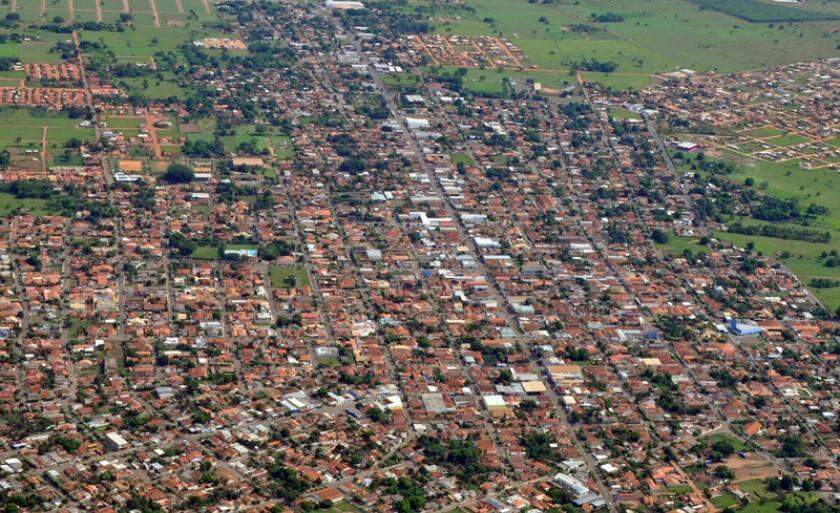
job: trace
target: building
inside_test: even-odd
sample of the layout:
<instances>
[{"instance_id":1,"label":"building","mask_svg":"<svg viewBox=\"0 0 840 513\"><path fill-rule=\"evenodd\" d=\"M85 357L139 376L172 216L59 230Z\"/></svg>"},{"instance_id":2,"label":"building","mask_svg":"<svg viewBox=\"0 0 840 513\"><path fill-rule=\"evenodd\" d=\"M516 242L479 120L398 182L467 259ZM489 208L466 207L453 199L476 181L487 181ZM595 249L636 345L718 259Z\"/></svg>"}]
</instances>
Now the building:
<instances>
[{"instance_id":1,"label":"building","mask_svg":"<svg viewBox=\"0 0 840 513\"><path fill-rule=\"evenodd\" d=\"M340 0L327 0L326 4L325 4L327 8L343 10L364 9L365 7L363 3L358 1Z\"/></svg>"}]
</instances>

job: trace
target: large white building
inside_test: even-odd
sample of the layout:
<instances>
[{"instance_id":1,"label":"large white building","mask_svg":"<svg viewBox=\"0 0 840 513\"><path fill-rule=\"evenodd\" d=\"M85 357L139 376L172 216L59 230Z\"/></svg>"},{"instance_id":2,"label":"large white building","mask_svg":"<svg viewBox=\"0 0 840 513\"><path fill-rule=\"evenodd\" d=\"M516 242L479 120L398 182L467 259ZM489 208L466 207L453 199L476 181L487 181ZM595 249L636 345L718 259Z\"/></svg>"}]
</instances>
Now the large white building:
<instances>
[{"instance_id":1,"label":"large white building","mask_svg":"<svg viewBox=\"0 0 840 513\"><path fill-rule=\"evenodd\" d=\"M344 0L326 0L326 7L334 9L348 10L357 9L364 9L365 7L363 3L358 1Z\"/></svg>"}]
</instances>

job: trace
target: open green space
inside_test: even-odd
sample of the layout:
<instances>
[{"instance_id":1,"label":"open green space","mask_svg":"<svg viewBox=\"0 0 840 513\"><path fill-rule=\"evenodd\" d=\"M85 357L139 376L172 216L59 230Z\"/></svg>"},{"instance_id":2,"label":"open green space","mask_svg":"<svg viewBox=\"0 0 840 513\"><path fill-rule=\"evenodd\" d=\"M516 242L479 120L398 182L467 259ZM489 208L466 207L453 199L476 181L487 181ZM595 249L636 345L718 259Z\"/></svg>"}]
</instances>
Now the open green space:
<instances>
[{"instance_id":1,"label":"open green space","mask_svg":"<svg viewBox=\"0 0 840 513\"><path fill-rule=\"evenodd\" d=\"M746 21L755 22L788 22L811 21L823 21L839 19L835 16L824 12L814 11L793 6L776 4L754 0L690 0L701 7L717 10Z\"/></svg>"},{"instance_id":2,"label":"open green space","mask_svg":"<svg viewBox=\"0 0 840 513\"><path fill-rule=\"evenodd\" d=\"M770 143L777 146L783 147L792 146L805 143L809 141L809 138L796 134L787 134L767 139L766 138L766 142Z\"/></svg>"},{"instance_id":3,"label":"open green space","mask_svg":"<svg viewBox=\"0 0 840 513\"><path fill-rule=\"evenodd\" d=\"M120 78L115 81L115 85L129 93L139 95L151 100L162 100L174 97L180 99L185 99L190 91L190 88L181 86L178 81L174 73L167 71L163 71L158 73L153 73L145 76L137 77Z\"/></svg>"},{"instance_id":4,"label":"open green space","mask_svg":"<svg viewBox=\"0 0 840 513\"><path fill-rule=\"evenodd\" d=\"M657 248L666 253L677 254L682 254L687 250L688 250L695 254L706 253L709 251L707 247L699 243L699 238L685 237L676 236L673 232L669 233L667 242L663 244L657 243L655 244Z\"/></svg>"},{"instance_id":5,"label":"open green space","mask_svg":"<svg viewBox=\"0 0 840 513\"><path fill-rule=\"evenodd\" d=\"M738 499L732 494L726 491L726 493L711 498L712 504L721 509L732 507L738 505Z\"/></svg>"},{"instance_id":6,"label":"open green space","mask_svg":"<svg viewBox=\"0 0 840 513\"><path fill-rule=\"evenodd\" d=\"M214 246L198 246L190 255L191 258L205 260L215 260L219 258L219 254L218 247Z\"/></svg>"},{"instance_id":7,"label":"open green space","mask_svg":"<svg viewBox=\"0 0 840 513\"><path fill-rule=\"evenodd\" d=\"M740 135L757 138L763 138L781 135L785 133L783 130L774 127L766 126L745 131L740 133Z\"/></svg>"},{"instance_id":8,"label":"open green space","mask_svg":"<svg viewBox=\"0 0 840 513\"><path fill-rule=\"evenodd\" d=\"M15 127L14 130L0 130L0 148L16 147L21 148L36 148L40 147L44 127L47 127L47 147L52 149L62 147L70 140L75 138L84 141L92 141L96 136L93 128L77 126L82 120L69 118L66 114L42 109L17 107L0 107L0 126Z\"/></svg>"},{"instance_id":9,"label":"open green space","mask_svg":"<svg viewBox=\"0 0 840 513\"><path fill-rule=\"evenodd\" d=\"M449 155L452 162L454 165L462 164L465 166L475 166L475 162L469 154L465 153L453 153Z\"/></svg>"},{"instance_id":10,"label":"open green space","mask_svg":"<svg viewBox=\"0 0 840 513\"><path fill-rule=\"evenodd\" d=\"M525 88L528 81L541 84L543 88L558 90L577 84L576 77L570 73L568 68L553 70L530 70L524 71L489 69L468 69L463 79L463 87L465 91L481 95L497 96L503 94L506 82L510 87ZM449 66L444 66L439 69L447 73L453 72L456 68ZM438 68L427 68L428 72L434 75L438 72Z\"/></svg>"},{"instance_id":11,"label":"open green space","mask_svg":"<svg viewBox=\"0 0 840 513\"><path fill-rule=\"evenodd\" d=\"M47 215L50 214L47 201L42 199L30 198L20 199L11 194L5 193L0 193L0 217L6 217L15 213L20 209L24 209L30 214L37 216Z\"/></svg>"},{"instance_id":12,"label":"open green space","mask_svg":"<svg viewBox=\"0 0 840 513\"><path fill-rule=\"evenodd\" d=\"M748 178L752 178L754 182L764 192L780 198L790 199L795 198L804 206L812 203L833 209L827 222L830 227L840 230L840 209L836 208L840 201L840 174L825 169L811 170L801 168L796 161L780 162L772 162L759 159L741 157L725 150L720 157L737 163L736 170L725 178L742 183Z\"/></svg>"},{"instance_id":13,"label":"open green space","mask_svg":"<svg viewBox=\"0 0 840 513\"><path fill-rule=\"evenodd\" d=\"M242 125L234 128L234 134L220 137L226 150L231 152L246 153L260 153L267 152L270 147L275 151L275 155L280 159L287 160L294 157L294 149L290 138L278 128L264 125Z\"/></svg>"},{"instance_id":14,"label":"open green space","mask_svg":"<svg viewBox=\"0 0 840 513\"><path fill-rule=\"evenodd\" d=\"M751 448L738 438L726 433L715 433L705 438L712 444L724 442L729 444L736 451L749 451Z\"/></svg>"},{"instance_id":15,"label":"open green space","mask_svg":"<svg viewBox=\"0 0 840 513\"><path fill-rule=\"evenodd\" d=\"M317 511L327 513L360 513L363 511L351 504L346 502L340 502L326 509Z\"/></svg>"},{"instance_id":16,"label":"open green space","mask_svg":"<svg viewBox=\"0 0 840 513\"><path fill-rule=\"evenodd\" d=\"M432 7L428 1L413 1L406 9L419 9L433 21L436 32L445 35L495 35L506 39L520 47L529 60L546 72L564 70L570 65L585 60L616 63L615 73L585 73L585 80L608 82L615 88L643 83L646 75L686 68L697 70L735 71L835 56L840 34L830 32L831 21L809 21L781 27L766 23L752 23L722 11L700 6L687 0L584 0L546 3L523 0L465 0L465 7ZM748 0L753 10L764 9L778 11L778 6L813 20L804 9ZM829 18L840 14L840 5L835 2L820 7L817 18ZM602 14L609 12L620 16L623 21L612 23L592 22L591 13Z\"/></svg>"},{"instance_id":17,"label":"open green space","mask_svg":"<svg viewBox=\"0 0 840 513\"><path fill-rule=\"evenodd\" d=\"M641 116L637 113L620 107L611 107L609 110L609 114L612 119L620 121L625 120L641 120Z\"/></svg>"},{"instance_id":18,"label":"open green space","mask_svg":"<svg viewBox=\"0 0 840 513\"><path fill-rule=\"evenodd\" d=\"M287 288L287 278L294 277L296 286L309 286L309 281L308 276L303 265L290 265L286 266L271 266L269 269L269 276L272 287L277 288Z\"/></svg>"},{"instance_id":19,"label":"open green space","mask_svg":"<svg viewBox=\"0 0 840 513\"><path fill-rule=\"evenodd\" d=\"M819 500L819 496L811 492L788 492L783 495L768 490L766 483L761 479L753 479L737 483L741 491L749 495L749 504L739 510L740 513L777 513L782 510L783 501L791 505L811 504Z\"/></svg>"},{"instance_id":20,"label":"open green space","mask_svg":"<svg viewBox=\"0 0 840 513\"><path fill-rule=\"evenodd\" d=\"M682 495L687 494L692 492L691 486L684 484L680 484L676 485L668 486L663 493L670 495Z\"/></svg>"},{"instance_id":21,"label":"open green space","mask_svg":"<svg viewBox=\"0 0 840 513\"><path fill-rule=\"evenodd\" d=\"M145 118L137 116L108 116L104 120L109 128L117 130L129 129L136 130L140 130L141 126L145 124Z\"/></svg>"}]
</instances>

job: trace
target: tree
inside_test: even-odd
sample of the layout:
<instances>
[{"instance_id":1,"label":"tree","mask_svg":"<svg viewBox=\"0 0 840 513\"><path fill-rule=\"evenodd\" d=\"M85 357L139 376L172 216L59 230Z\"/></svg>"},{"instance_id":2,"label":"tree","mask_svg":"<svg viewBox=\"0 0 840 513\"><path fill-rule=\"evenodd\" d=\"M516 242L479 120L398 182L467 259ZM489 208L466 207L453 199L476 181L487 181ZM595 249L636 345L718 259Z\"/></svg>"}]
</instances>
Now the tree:
<instances>
[{"instance_id":1,"label":"tree","mask_svg":"<svg viewBox=\"0 0 840 513\"><path fill-rule=\"evenodd\" d=\"M662 230L657 228L652 231L652 237L653 241L659 244L666 244L669 239L669 235Z\"/></svg>"},{"instance_id":2,"label":"tree","mask_svg":"<svg viewBox=\"0 0 840 513\"><path fill-rule=\"evenodd\" d=\"M728 438L721 438L714 441L711 445L710 459L714 461L720 461L729 456L735 452L735 447L732 441Z\"/></svg>"},{"instance_id":3,"label":"tree","mask_svg":"<svg viewBox=\"0 0 840 513\"><path fill-rule=\"evenodd\" d=\"M176 184L189 183L196 177L191 167L178 163L173 163L168 166L166 171L161 175L160 179L165 182L171 184Z\"/></svg>"},{"instance_id":4,"label":"tree","mask_svg":"<svg viewBox=\"0 0 840 513\"><path fill-rule=\"evenodd\" d=\"M728 467L724 465L720 465L713 470L715 476L721 479L728 479L730 480L734 478L734 474L732 470Z\"/></svg>"},{"instance_id":5,"label":"tree","mask_svg":"<svg viewBox=\"0 0 840 513\"><path fill-rule=\"evenodd\" d=\"M804 455L804 448L802 439L799 436L794 435L782 437L780 445L779 454L783 457L800 457Z\"/></svg>"}]
</instances>

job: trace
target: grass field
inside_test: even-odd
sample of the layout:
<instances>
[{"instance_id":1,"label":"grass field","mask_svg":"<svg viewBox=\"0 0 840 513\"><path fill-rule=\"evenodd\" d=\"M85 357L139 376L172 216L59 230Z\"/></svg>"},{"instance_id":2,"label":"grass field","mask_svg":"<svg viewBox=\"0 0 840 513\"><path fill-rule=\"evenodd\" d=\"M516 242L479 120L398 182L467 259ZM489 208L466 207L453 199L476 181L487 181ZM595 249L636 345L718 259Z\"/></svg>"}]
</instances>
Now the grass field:
<instances>
[{"instance_id":1,"label":"grass field","mask_svg":"<svg viewBox=\"0 0 840 513\"><path fill-rule=\"evenodd\" d=\"M612 119L620 121L627 120L641 120L640 114L623 108L617 107L613 107L609 109L609 114Z\"/></svg>"},{"instance_id":2,"label":"grass field","mask_svg":"<svg viewBox=\"0 0 840 513\"><path fill-rule=\"evenodd\" d=\"M277 288L286 288L285 279L291 276L295 278L298 286L309 286L309 280L305 268L301 265L291 265L289 266L271 266L269 269L269 276L272 287Z\"/></svg>"},{"instance_id":3,"label":"grass field","mask_svg":"<svg viewBox=\"0 0 840 513\"><path fill-rule=\"evenodd\" d=\"M241 125L234 129L234 135L220 137L227 151L235 152L243 143L253 145L258 152L267 151L269 147L273 149L277 157L283 160L288 160L294 158L294 149L290 138L286 135L274 127L262 125L261 127L254 125Z\"/></svg>"},{"instance_id":4,"label":"grass field","mask_svg":"<svg viewBox=\"0 0 840 513\"><path fill-rule=\"evenodd\" d=\"M0 193L0 217L6 217L11 215L19 209L24 209L29 213L36 216L46 215L50 214L46 200L40 199L19 199L10 194L4 193Z\"/></svg>"},{"instance_id":5,"label":"grass field","mask_svg":"<svg viewBox=\"0 0 840 513\"><path fill-rule=\"evenodd\" d=\"M824 12L812 11L807 9L790 6L766 3L755 0L691 0L699 6L716 10L750 22L786 22L809 21L824 21L837 19L837 17Z\"/></svg>"},{"instance_id":6,"label":"grass field","mask_svg":"<svg viewBox=\"0 0 840 513\"><path fill-rule=\"evenodd\" d=\"M324 513L361 513L362 510L351 504L346 502L341 502L334 505L327 509L323 510L318 510Z\"/></svg>"},{"instance_id":7,"label":"grass field","mask_svg":"<svg viewBox=\"0 0 840 513\"><path fill-rule=\"evenodd\" d=\"M474 166L475 162L469 154L465 153L450 153L450 158L453 164L458 165L459 163L465 166Z\"/></svg>"},{"instance_id":8,"label":"grass field","mask_svg":"<svg viewBox=\"0 0 840 513\"><path fill-rule=\"evenodd\" d=\"M712 504L719 508L723 509L724 508L736 506L738 502L737 498L732 494L727 492L721 495L711 498Z\"/></svg>"},{"instance_id":9,"label":"grass field","mask_svg":"<svg viewBox=\"0 0 840 513\"><path fill-rule=\"evenodd\" d=\"M181 86L178 82L174 74L170 72L162 72L142 77L121 78L115 81L115 85L126 91L130 94L139 94L151 100L161 100L173 97L180 99L185 99L188 95L189 89Z\"/></svg>"},{"instance_id":10,"label":"grass field","mask_svg":"<svg viewBox=\"0 0 840 513\"><path fill-rule=\"evenodd\" d=\"M784 134L785 132L782 130L774 127L766 126L745 131L738 134L742 135L757 138L765 138Z\"/></svg>"},{"instance_id":11,"label":"grass field","mask_svg":"<svg viewBox=\"0 0 840 513\"><path fill-rule=\"evenodd\" d=\"M657 248L664 252L674 254L683 254L686 249L696 254L703 253L708 253L708 249L706 246L699 244L699 238L681 237L676 236L672 233L669 233L668 241L664 244L655 243Z\"/></svg>"},{"instance_id":12,"label":"grass field","mask_svg":"<svg viewBox=\"0 0 840 513\"><path fill-rule=\"evenodd\" d=\"M804 143L809 141L809 138L796 134L786 134L775 137L772 137L766 140L766 142L773 144L777 146L784 147L792 146Z\"/></svg>"},{"instance_id":13,"label":"grass field","mask_svg":"<svg viewBox=\"0 0 840 513\"><path fill-rule=\"evenodd\" d=\"M93 128L82 128L78 127L80 120L69 118L66 114L30 108L0 107L0 126L15 127L14 130L0 130L0 147L33 148L40 147L44 127L47 127L47 147L53 149L63 147L68 140L75 138L84 141L91 141L96 137Z\"/></svg>"},{"instance_id":14,"label":"grass field","mask_svg":"<svg viewBox=\"0 0 840 513\"><path fill-rule=\"evenodd\" d=\"M829 33L832 21L814 21L781 28L763 23L751 23L720 11L704 8L685 0L593 0L565 1L549 4L524 0L465 0L471 10L451 6L429 7L429 2L416 0L406 9L419 8L435 20L435 32L446 35L496 35L507 39L521 48L530 61L547 72L564 72L569 64L586 58L615 62L619 66L614 74L585 73L584 79L605 82L617 88L644 85L649 74L684 68L699 70L734 71L834 56L840 35ZM624 21L617 23L592 23L590 13L618 13ZM820 16L840 14L840 4L834 3L822 7ZM576 25L590 25L595 31L584 33L570 29ZM781 7L762 2L767 9Z\"/></svg>"},{"instance_id":15,"label":"grass field","mask_svg":"<svg viewBox=\"0 0 840 513\"><path fill-rule=\"evenodd\" d=\"M215 260L219 258L218 247L214 246L198 246L190 255L191 258L205 260Z\"/></svg>"},{"instance_id":16,"label":"grass field","mask_svg":"<svg viewBox=\"0 0 840 513\"><path fill-rule=\"evenodd\" d=\"M705 438L711 443L722 442L724 441L729 442L735 451L749 451L750 447L743 442L738 438L726 433L715 433Z\"/></svg>"}]
</instances>

